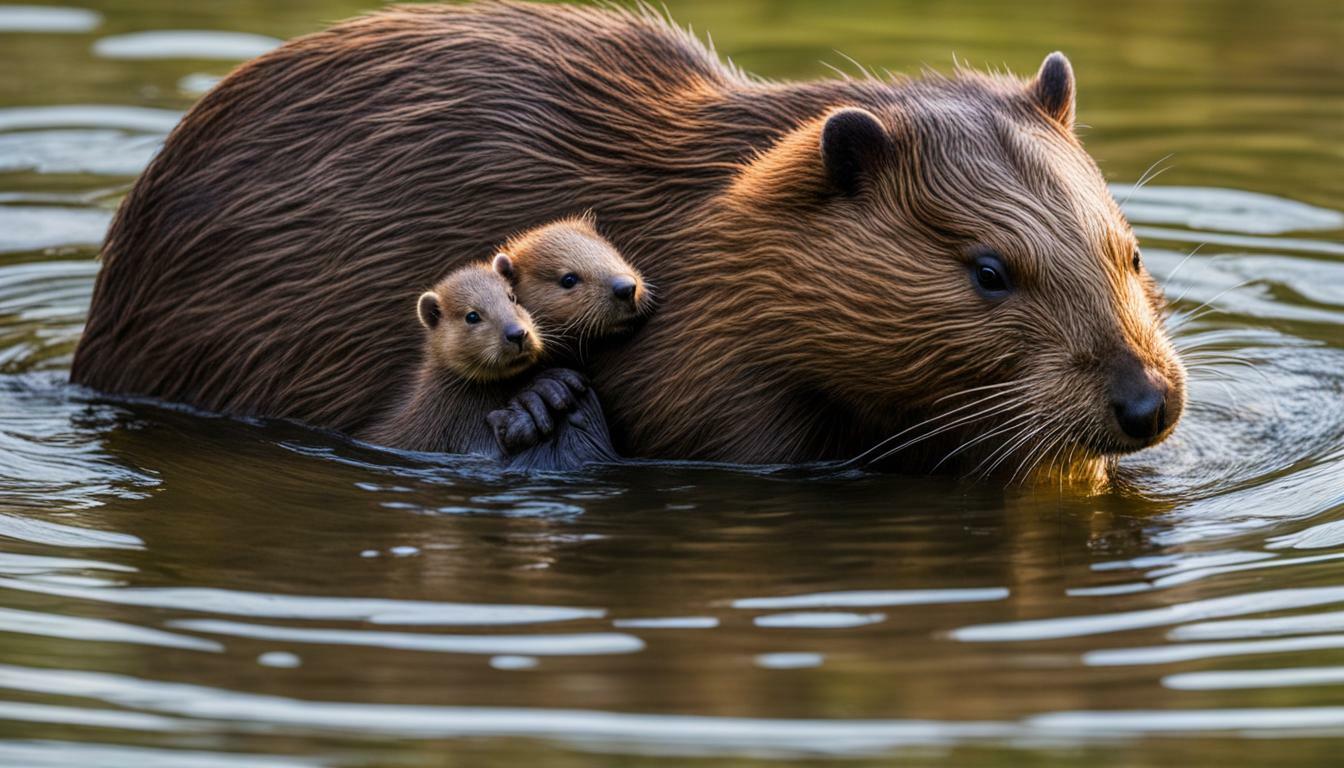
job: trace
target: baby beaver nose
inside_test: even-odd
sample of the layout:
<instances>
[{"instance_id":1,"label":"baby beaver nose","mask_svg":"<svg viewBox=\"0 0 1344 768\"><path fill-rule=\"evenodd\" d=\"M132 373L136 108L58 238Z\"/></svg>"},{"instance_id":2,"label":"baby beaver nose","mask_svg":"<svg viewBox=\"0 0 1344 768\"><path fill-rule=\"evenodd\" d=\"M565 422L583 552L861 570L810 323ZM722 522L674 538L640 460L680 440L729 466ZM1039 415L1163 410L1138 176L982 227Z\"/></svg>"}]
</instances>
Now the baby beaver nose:
<instances>
[{"instance_id":1,"label":"baby beaver nose","mask_svg":"<svg viewBox=\"0 0 1344 768\"><path fill-rule=\"evenodd\" d=\"M611 285L614 296L619 300L633 303L633 299L636 291L637 283L632 277L626 276L617 276L611 280Z\"/></svg>"},{"instance_id":2,"label":"baby beaver nose","mask_svg":"<svg viewBox=\"0 0 1344 768\"><path fill-rule=\"evenodd\" d=\"M1120 365L1112 378L1110 389L1111 405L1121 431L1131 438L1150 444L1164 432L1169 425L1167 402L1171 392L1170 387L1164 378L1146 369L1136 361Z\"/></svg>"},{"instance_id":3,"label":"baby beaver nose","mask_svg":"<svg viewBox=\"0 0 1344 768\"><path fill-rule=\"evenodd\" d=\"M515 344L521 351L524 341L528 335L528 331L520 324L514 323L508 325L504 332L505 339L509 342Z\"/></svg>"}]
</instances>

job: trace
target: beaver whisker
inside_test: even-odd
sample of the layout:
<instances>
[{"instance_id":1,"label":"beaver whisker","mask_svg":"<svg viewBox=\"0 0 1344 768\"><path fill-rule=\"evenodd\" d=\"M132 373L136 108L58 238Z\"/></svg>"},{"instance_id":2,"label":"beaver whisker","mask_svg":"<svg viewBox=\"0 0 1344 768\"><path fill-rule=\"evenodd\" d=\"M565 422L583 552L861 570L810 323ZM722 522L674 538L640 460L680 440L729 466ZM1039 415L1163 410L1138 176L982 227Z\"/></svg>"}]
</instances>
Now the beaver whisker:
<instances>
[{"instance_id":1,"label":"beaver whisker","mask_svg":"<svg viewBox=\"0 0 1344 768\"><path fill-rule=\"evenodd\" d=\"M1163 278L1162 282L1164 289L1174 277L1207 243L1207 241L1198 244L1180 261L1176 267Z\"/></svg>"},{"instance_id":2,"label":"beaver whisker","mask_svg":"<svg viewBox=\"0 0 1344 768\"><path fill-rule=\"evenodd\" d=\"M1058 478L1059 492L1062 496L1064 492L1065 476L1067 468L1074 466L1073 461L1074 454L1078 449L1080 442L1076 440L1069 450L1063 461L1057 470L1053 459L1049 470L1056 473ZM1091 430L1085 434L1090 435Z\"/></svg>"},{"instance_id":3,"label":"beaver whisker","mask_svg":"<svg viewBox=\"0 0 1344 768\"><path fill-rule=\"evenodd\" d=\"M1062 478L1073 465L1072 458L1080 443L1078 436L1070 430L1064 430L1059 435L1049 453L1050 458L1046 468L1046 473L1055 473L1061 476L1061 493L1062 491ZM1061 462L1065 457L1064 447L1068 446L1067 459Z\"/></svg>"},{"instance_id":4,"label":"beaver whisker","mask_svg":"<svg viewBox=\"0 0 1344 768\"><path fill-rule=\"evenodd\" d=\"M1198 286L1196 285L1191 285L1184 291L1173 299L1166 302L1169 308L1168 316L1180 314L1173 308L1186 298L1191 290ZM1208 258L1206 263L1210 264L1231 254L1217 254Z\"/></svg>"},{"instance_id":5,"label":"beaver whisker","mask_svg":"<svg viewBox=\"0 0 1344 768\"><path fill-rule=\"evenodd\" d=\"M1222 313L1228 311L1221 307L1211 306L1199 312L1193 312L1189 315L1184 317L1179 320L1178 328L1187 324L1196 322L1203 319L1207 316Z\"/></svg>"},{"instance_id":6,"label":"beaver whisker","mask_svg":"<svg viewBox=\"0 0 1344 768\"><path fill-rule=\"evenodd\" d=\"M1170 328L1173 332L1177 329L1197 319L1197 313L1209 306L1221 298L1231 292L1242 288L1257 281L1259 278L1251 278L1241 282L1222 291L1193 309L1181 314ZM1215 308L1211 311L1224 311L1219 308Z\"/></svg>"},{"instance_id":7,"label":"beaver whisker","mask_svg":"<svg viewBox=\"0 0 1344 768\"><path fill-rule=\"evenodd\" d=\"M1263 370L1246 360L1227 356L1207 356L1198 354L1188 357L1182 356L1188 370L1205 370L1228 366L1236 366L1246 368L1259 374L1265 378L1266 382L1271 381Z\"/></svg>"},{"instance_id":8,"label":"beaver whisker","mask_svg":"<svg viewBox=\"0 0 1344 768\"><path fill-rule=\"evenodd\" d=\"M933 401L933 405L937 405L945 400L984 390L999 389L1025 383L1026 382L1011 381L971 388L937 398Z\"/></svg>"},{"instance_id":9,"label":"beaver whisker","mask_svg":"<svg viewBox=\"0 0 1344 768\"><path fill-rule=\"evenodd\" d=\"M884 452L868 463L878 463L888 458L898 452L913 445L959 427L992 417L997 414L993 411L966 415L950 423L942 425L934 430L910 439L900 445ZM1001 411L1026 402L1023 398L996 404ZM995 397L1014 393L997 393L970 404L966 407L985 405Z\"/></svg>"},{"instance_id":10,"label":"beaver whisker","mask_svg":"<svg viewBox=\"0 0 1344 768\"><path fill-rule=\"evenodd\" d=\"M907 428L888 438L851 461L853 464L864 460L868 463L878 463L914 444L933 437L960 426L988 418L994 415L994 411L978 412L964 415L951 422L941 425L929 432L916 436L893 448L882 450L891 442L915 429L932 425L937 422L955 415L959 412L971 408L994 405L1004 408L1015 406L1019 403L1012 399L1002 403L994 403L995 399L1019 394L1014 391L992 393L951 411L938 415ZM878 451L882 452L875 458L867 458Z\"/></svg>"},{"instance_id":11,"label":"beaver whisker","mask_svg":"<svg viewBox=\"0 0 1344 768\"><path fill-rule=\"evenodd\" d=\"M1013 433L981 460L968 475L975 476L979 470L996 457L1012 443L1021 437L1042 428L1038 426L1034 430L1030 430L1029 419L1036 415L1034 411L1029 411L1019 415L1023 418L1016 419L1013 423L1004 425L986 434L986 438L994 437L1008 433ZM983 477L989 476L987 470Z\"/></svg>"},{"instance_id":12,"label":"beaver whisker","mask_svg":"<svg viewBox=\"0 0 1344 768\"><path fill-rule=\"evenodd\" d=\"M1015 483L1020 473L1025 478L1031 475L1050 452L1056 448L1069 434L1071 425L1066 421L1061 421L1038 442L1036 447L1029 451L1020 462L1009 479L1009 484Z\"/></svg>"},{"instance_id":13,"label":"beaver whisker","mask_svg":"<svg viewBox=\"0 0 1344 768\"><path fill-rule=\"evenodd\" d=\"M910 426L884 439L857 456L849 460L848 465L854 465L867 460L869 456L885 449L887 445L912 431L956 414L969 408L984 404L998 396L1015 392L1017 390L1010 390L1006 392L995 392L947 412L941 413ZM1029 382L1009 382L999 385L972 388L948 395L934 401L935 405L945 399L962 396L979 391L992 388L1000 389L1011 386L1019 388L1025 388Z\"/></svg>"},{"instance_id":14,"label":"beaver whisker","mask_svg":"<svg viewBox=\"0 0 1344 768\"><path fill-rule=\"evenodd\" d=\"M1234 381L1240 380L1230 373L1215 366L1204 366L1204 367L1192 369L1187 369L1189 378L1196 380L1203 378L1213 378L1221 380Z\"/></svg>"},{"instance_id":15,"label":"beaver whisker","mask_svg":"<svg viewBox=\"0 0 1344 768\"><path fill-rule=\"evenodd\" d=\"M1255 373L1267 385L1273 385L1273 380L1265 371L1245 361L1228 360L1220 361L1199 361L1193 365L1187 365L1187 371L1193 377L1197 378L1204 375L1220 376L1233 381L1240 380L1224 369L1233 366L1247 369Z\"/></svg>"},{"instance_id":16,"label":"beaver whisker","mask_svg":"<svg viewBox=\"0 0 1344 768\"><path fill-rule=\"evenodd\" d=\"M1219 339L1201 342L1196 339L1191 343L1186 345L1174 344L1173 348L1184 356L1199 353L1204 353L1208 351L1217 352L1222 352L1231 351L1224 346L1225 342Z\"/></svg>"},{"instance_id":17,"label":"beaver whisker","mask_svg":"<svg viewBox=\"0 0 1344 768\"><path fill-rule=\"evenodd\" d=\"M983 473L982 478L988 478L1005 461L1010 458L1019 447L1037 436L1050 426L1047 424L1043 424L1023 431L1016 436L1004 441L1002 445L992 453L991 457L998 456ZM987 459L981 462L981 467L985 463ZM973 475L979 467L972 471Z\"/></svg>"},{"instance_id":18,"label":"beaver whisker","mask_svg":"<svg viewBox=\"0 0 1344 768\"><path fill-rule=\"evenodd\" d=\"M1169 153L1153 162L1144 172L1136 183L1130 188L1125 197L1119 204L1122 208L1127 204L1131 196L1147 184L1174 166L1168 166L1154 173L1153 172L1157 166L1172 157L1175 153Z\"/></svg>"},{"instance_id":19,"label":"beaver whisker","mask_svg":"<svg viewBox=\"0 0 1344 768\"><path fill-rule=\"evenodd\" d=\"M1180 359L1187 368L1216 366L1227 364L1234 364L1254 368L1248 361L1223 354L1221 350L1207 350L1191 354L1181 353Z\"/></svg>"},{"instance_id":20,"label":"beaver whisker","mask_svg":"<svg viewBox=\"0 0 1344 768\"><path fill-rule=\"evenodd\" d=\"M934 465L931 471L935 471L953 456L1000 433L1008 428L1016 428L1016 422L1034 415L1029 410L1014 417L1004 424L1000 425L1004 429L997 431L992 431L976 436L971 439L964 442L952 451L947 454Z\"/></svg>"}]
</instances>

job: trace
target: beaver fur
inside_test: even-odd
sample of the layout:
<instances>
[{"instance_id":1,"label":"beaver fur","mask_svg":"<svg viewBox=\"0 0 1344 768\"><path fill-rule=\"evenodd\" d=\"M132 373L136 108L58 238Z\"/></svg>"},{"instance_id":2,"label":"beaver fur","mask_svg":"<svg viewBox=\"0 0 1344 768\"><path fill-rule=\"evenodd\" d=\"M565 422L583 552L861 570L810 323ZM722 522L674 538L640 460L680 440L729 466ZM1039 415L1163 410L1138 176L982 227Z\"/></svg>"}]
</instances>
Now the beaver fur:
<instances>
[{"instance_id":1,"label":"beaver fur","mask_svg":"<svg viewBox=\"0 0 1344 768\"><path fill-rule=\"evenodd\" d=\"M519 303L528 309L544 334L546 360L571 362L585 359L593 343L628 333L638 327L653 309L652 292L642 276L597 230L591 214L549 223L513 236L501 247L493 262L496 270L511 282Z\"/></svg>"},{"instance_id":2,"label":"beaver fur","mask_svg":"<svg viewBox=\"0 0 1344 768\"><path fill-rule=\"evenodd\" d=\"M487 263L459 267L418 298L416 309L424 334L422 361L413 385L387 416L359 436L370 442L408 450L455 453L497 454L495 437L487 421L488 414L504 405L520 385L512 382L538 362L543 351L541 336L527 310L515 303L509 283Z\"/></svg>"},{"instance_id":3,"label":"beaver fur","mask_svg":"<svg viewBox=\"0 0 1344 768\"><path fill-rule=\"evenodd\" d=\"M613 244L660 289L660 309L632 341L593 361L591 372L623 453L639 456L781 463L846 457L878 444L898 469L1022 470L1042 463L1103 471L1108 457L1153 443L1168 434L1184 403L1184 372L1163 328L1161 294L1136 257L1135 237L1073 131L1074 79L1066 59L1053 54L1030 81L966 72L944 77L768 82L727 65L696 39L649 12L489 1L467 6L395 7L295 40L238 68L190 110L125 200L109 231L86 332L75 355L72 378L97 389L163 397L221 411L289 417L355 433L384 410L394 381L414 375L419 347L403 329L405 291L473 258L479 244L582 210L595 210ZM1112 381L1122 367L1164 387L1159 430L1144 440L1117 429ZM1013 293L991 297L975 288L975 258L988 247L1012 270Z\"/></svg>"}]
</instances>

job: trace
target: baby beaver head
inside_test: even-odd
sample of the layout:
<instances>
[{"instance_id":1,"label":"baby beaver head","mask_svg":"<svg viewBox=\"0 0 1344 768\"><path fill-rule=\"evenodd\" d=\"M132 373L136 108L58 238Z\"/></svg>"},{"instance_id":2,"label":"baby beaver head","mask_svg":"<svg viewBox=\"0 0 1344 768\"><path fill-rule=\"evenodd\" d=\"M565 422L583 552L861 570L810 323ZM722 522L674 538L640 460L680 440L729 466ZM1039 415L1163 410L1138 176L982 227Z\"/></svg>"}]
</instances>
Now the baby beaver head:
<instances>
[{"instance_id":1,"label":"baby beaver head","mask_svg":"<svg viewBox=\"0 0 1344 768\"><path fill-rule=\"evenodd\" d=\"M608 241L598 234L588 217L565 219L532 229L510 239L495 257L494 268L512 284L520 303L527 307L547 332L568 338L596 338L633 330L652 310L652 295L640 272L630 265Z\"/></svg>"},{"instance_id":2,"label":"baby beaver head","mask_svg":"<svg viewBox=\"0 0 1344 768\"><path fill-rule=\"evenodd\" d=\"M520 374L537 362L544 348L529 312L519 305L508 282L486 264L476 264L457 269L418 298L417 310L420 321L428 332L428 360L430 364L471 382L486 382L502 380Z\"/></svg>"}]
</instances>

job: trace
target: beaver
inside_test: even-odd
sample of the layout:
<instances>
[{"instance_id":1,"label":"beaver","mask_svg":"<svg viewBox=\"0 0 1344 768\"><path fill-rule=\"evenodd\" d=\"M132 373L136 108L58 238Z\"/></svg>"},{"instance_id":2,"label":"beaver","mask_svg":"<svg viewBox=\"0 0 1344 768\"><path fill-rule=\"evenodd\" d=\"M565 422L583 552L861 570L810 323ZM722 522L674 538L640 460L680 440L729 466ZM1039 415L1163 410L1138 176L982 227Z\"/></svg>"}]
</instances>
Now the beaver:
<instances>
[{"instance_id":1,"label":"beaver","mask_svg":"<svg viewBox=\"0 0 1344 768\"><path fill-rule=\"evenodd\" d=\"M288 417L354 432L387 407L387 373L415 369L416 345L397 341L403 287L470 259L475 245L582 210L597 211L610 242L657 286L666 304L635 337L590 365L618 446L625 455L757 463L839 460L861 455L887 469L1027 476L1039 465L1097 479L1117 455L1154 444L1170 434L1185 405L1185 372L1164 328L1162 294L1143 264L1135 236L1075 133L1075 77L1068 59L1055 52L1026 80L959 69L953 75L777 82L751 77L651 11L492 2L466 5L389 8L295 40L238 68L189 111L123 202L108 233L86 330L72 365L72 380L96 388L186 401L212 410Z\"/></svg>"},{"instance_id":2,"label":"beaver","mask_svg":"<svg viewBox=\"0 0 1344 768\"><path fill-rule=\"evenodd\" d=\"M545 348L529 311L519 304L507 280L486 262L457 268L418 298L416 306L418 319L425 330L423 361L412 386L386 417L359 436L366 441L405 450L484 455L504 462L516 469L568 469L614 458L600 408L585 381L574 372L555 368L533 382L530 391L538 394L539 402L518 401L525 427L493 416L521 386L517 380L539 361ZM519 439L508 432L524 428L537 433L525 450L509 451L508 446ZM552 414L569 414L553 427ZM554 443L539 445L548 436Z\"/></svg>"},{"instance_id":3,"label":"beaver","mask_svg":"<svg viewBox=\"0 0 1344 768\"><path fill-rule=\"evenodd\" d=\"M591 213L546 224L510 238L494 257L494 269L511 281L518 300L539 323L546 338L545 353L550 360L584 358L592 341L629 334L652 312L652 290L641 275L597 230Z\"/></svg>"}]
</instances>

